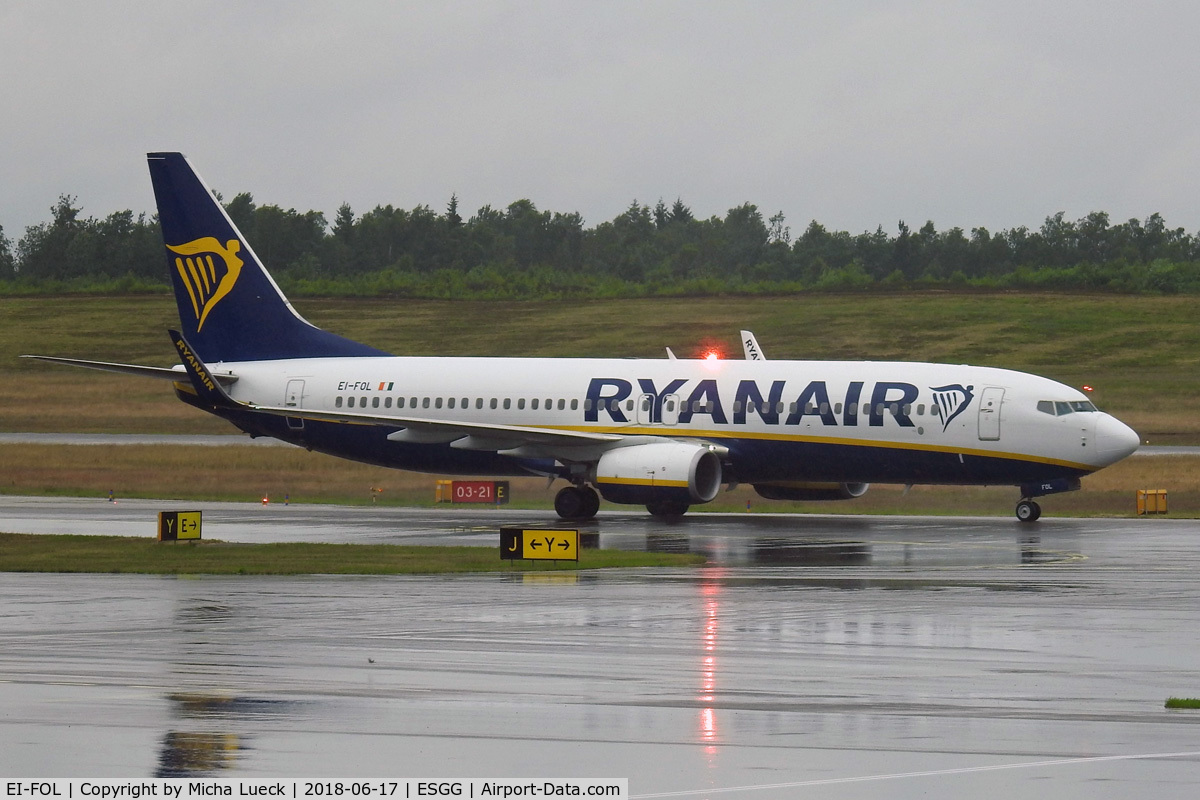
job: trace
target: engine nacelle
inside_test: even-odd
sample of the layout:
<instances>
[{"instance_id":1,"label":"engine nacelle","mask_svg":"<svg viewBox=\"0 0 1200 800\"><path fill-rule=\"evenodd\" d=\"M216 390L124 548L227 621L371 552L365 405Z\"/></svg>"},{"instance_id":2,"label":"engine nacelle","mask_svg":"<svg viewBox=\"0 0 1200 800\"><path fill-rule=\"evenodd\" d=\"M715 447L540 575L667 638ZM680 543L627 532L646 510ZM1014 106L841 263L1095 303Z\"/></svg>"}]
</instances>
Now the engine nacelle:
<instances>
[{"instance_id":1,"label":"engine nacelle","mask_svg":"<svg viewBox=\"0 0 1200 800\"><path fill-rule=\"evenodd\" d=\"M668 441L663 441L613 449L603 454L596 465L595 484L601 495L611 502L629 504L648 504L668 501L686 504L705 503L716 498L722 483L722 469L720 457L705 445Z\"/></svg>"},{"instance_id":2,"label":"engine nacelle","mask_svg":"<svg viewBox=\"0 0 1200 800\"><path fill-rule=\"evenodd\" d=\"M860 497L866 493L870 484L866 483L802 482L781 482L753 484L755 491L764 498L774 500L813 501L846 500Z\"/></svg>"}]
</instances>

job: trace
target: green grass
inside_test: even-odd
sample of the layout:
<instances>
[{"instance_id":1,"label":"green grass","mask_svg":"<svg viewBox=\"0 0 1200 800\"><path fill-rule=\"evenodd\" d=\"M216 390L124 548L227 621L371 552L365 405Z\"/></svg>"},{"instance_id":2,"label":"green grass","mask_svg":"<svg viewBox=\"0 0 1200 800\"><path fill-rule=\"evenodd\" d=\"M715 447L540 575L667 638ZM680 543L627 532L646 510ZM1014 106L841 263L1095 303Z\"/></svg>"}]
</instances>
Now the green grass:
<instances>
[{"instance_id":1,"label":"green grass","mask_svg":"<svg viewBox=\"0 0 1200 800\"><path fill-rule=\"evenodd\" d=\"M646 553L612 550L581 550L579 562L523 561L500 561L498 540L497 548L293 543L259 544L235 544L216 541L165 543L148 538L71 535L32 535L0 533L0 572L259 575L352 574L388 575L570 570L621 567L673 567L703 564L703 556L686 554Z\"/></svg>"},{"instance_id":2,"label":"green grass","mask_svg":"<svg viewBox=\"0 0 1200 800\"><path fill-rule=\"evenodd\" d=\"M1165 708L1172 709L1200 709L1200 698L1182 698L1170 697L1165 704Z\"/></svg>"}]
</instances>

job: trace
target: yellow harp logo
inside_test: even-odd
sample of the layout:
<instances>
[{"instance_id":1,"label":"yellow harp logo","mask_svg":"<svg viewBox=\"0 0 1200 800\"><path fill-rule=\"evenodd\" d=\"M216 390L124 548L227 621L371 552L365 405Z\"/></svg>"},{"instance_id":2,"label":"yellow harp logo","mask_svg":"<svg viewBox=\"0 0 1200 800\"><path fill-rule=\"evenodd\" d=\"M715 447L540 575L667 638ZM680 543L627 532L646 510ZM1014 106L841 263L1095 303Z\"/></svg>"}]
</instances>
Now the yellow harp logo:
<instances>
[{"instance_id":1,"label":"yellow harp logo","mask_svg":"<svg viewBox=\"0 0 1200 800\"><path fill-rule=\"evenodd\" d=\"M201 329L208 314L217 303L231 291L240 273L244 262L236 255L241 249L238 239L229 239L224 247L214 237L204 237L179 245L167 245L169 250L182 257L175 257L175 265L190 298L197 320L197 332ZM221 262L218 266L214 256Z\"/></svg>"}]
</instances>

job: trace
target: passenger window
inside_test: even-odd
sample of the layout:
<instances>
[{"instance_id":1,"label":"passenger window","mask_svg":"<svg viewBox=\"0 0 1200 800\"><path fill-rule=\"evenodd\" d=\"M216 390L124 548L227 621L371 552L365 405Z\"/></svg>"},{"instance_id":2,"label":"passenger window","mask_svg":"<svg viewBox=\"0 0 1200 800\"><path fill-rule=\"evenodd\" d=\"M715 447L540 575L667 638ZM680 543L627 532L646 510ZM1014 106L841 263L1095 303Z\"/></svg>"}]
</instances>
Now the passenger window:
<instances>
[{"instance_id":1,"label":"passenger window","mask_svg":"<svg viewBox=\"0 0 1200 800\"><path fill-rule=\"evenodd\" d=\"M925 408L924 404L918 404L916 412L918 416L923 416L925 412Z\"/></svg>"},{"instance_id":2,"label":"passenger window","mask_svg":"<svg viewBox=\"0 0 1200 800\"><path fill-rule=\"evenodd\" d=\"M343 405L343 397L339 396L335 398L335 408L341 408Z\"/></svg>"},{"instance_id":3,"label":"passenger window","mask_svg":"<svg viewBox=\"0 0 1200 800\"><path fill-rule=\"evenodd\" d=\"M536 397L531 402L531 410L538 410L539 406L539 401Z\"/></svg>"},{"instance_id":4,"label":"passenger window","mask_svg":"<svg viewBox=\"0 0 1200 800\"><path fill-rule=\"evenodd\" d=\"M735 400L733 404L733 413L736 414L741 413L741 401L737 401ZM748 403L747 405L747 412L749 410Z\"/></svg>"},{"instance_id":5,"label":"passenger window","mask_svg":"<svg viewBox=\"0 0 1200 800\"><path fill-rule=\"evenodd\" d=\"M498 400L495 398L491 398L489 405L490 409L495 410L498 405Z\"/></svg>"},{"instance_id":6,"label":"passenger window","mask_svg":"<svg viewBox=\"0 0 1200 800\"><path fill-rule=\"evenodd\" d=\"M390 396L385 398L384 403L384 407L390 409L392 405L392 399Z\"/></svg>"},{"instance_id":7,"label":"passenger window","mask_svg":"<svg viewBox=\"0 0 1200 800\"><path fill-rule=\"evenodd\" d=\"M367 397L363 395L360 399L360 404L359 402L360 407L365 408L367 407Z\"/></svg>"},{"instance_id":8,"label":"passenger window","mask_svg":"<svg viewBox=\"0 0 1200 800\"><path fill-rule=\"evenodd\" d=\"M422 399L422 408L427 409L430 407L430 398L426 397Z\"/></svg>"},{"instance_id":9,"label":"passenger window","mask_svg":"<svg viewBox=\"0 0 1200 800\"><path fill-rule=\"evenodd\" d=\"M452 397L447 400L447 405L449 409L454 409L456 403L455 398Z\"/></svg>"},{"instance_id":10,"label":"passenger window","mask_svg":"<svg viewBox=\"0 0 1200 800\"><path fill-rule=\"evenodd\" d=\"M475 408L481 410L483 407L483 398L477 398Z\"/></svg>"},{"instance_id":11,"label":"passenger window","mask_svg":"<svg viewBox=\"0 0 1200 800\"><path fill-rule=\"evenodd\" d=\"M553 399L546 399L544 405L544 410L553 410Z\"/></svg>"},{"instance_id":12,"label":"passenger window","mask_svg":"<svg viewBox=\"0 0 1200 800\"><path fill-rule=\"evenodd\" d=\"M523 410L525 407L526 401L523 397L517 400L517 406L518 410Z\"/></svg>"},{"instance_id":13,"label":"passenger window","mask_svg":"<svg viewBox=\"0 0 1200 800\"><path fill-rule=\"evenodd\" d=\"M397 397L396 400L396 406L399 410L399 408L404 408L405 404L405 399L402 397Z\"/></svg>"},{"instance_id":14,"label":"passenger window","mask_svg":"<svg viewBox=\"0 0 1200 800\"><path fill-rule=\"evenodd\" d=\"M469 398L461 398L460 408L465 409L469 408Z\"/></svg>"},{"instance_id":15,"label":"passenger window","mask_svg":"<svg viewBox=\"0 0 1200 800\"><path fill-rule=\"evenodd\" d=\"M570 409L573 411L578 410L578 399L572 399L570 402Z\"/></svg>"},{"instance_id":16,"label":"passenger window","mask_svg":"<svg viewBox=\"0 0 1200 800\"><path fill-rule=\"evenodd\" d=\"M434 408L438 409L442 408L443 404L443 398L439 397L434 399Z\"/></svg>"},{"instance_id":17,"label":"passenger window","mask_svg":"<svg viewBox=\"0 0 1200 800\"><path fill-rule=\"evenodd\" d=\"M746 409L747 413L756 413L756 403L752 400L746 400Z\"/></svg>"},{"instance_id":18,"label":"passenger window","mask_svg":"<svg viewBox=\"0 0 1200 800\"><path fill-rule=\"evenodd\" d=\"M511 398L504 398L503 403L503 408L508 411L511 407Z\"/></svg>"},{"instance_id":19,"label":"passenger window","mask_svg":"<svg viewBox=\"0 0 1200 800\"><path fill-rule=\"evenodd\" d=\"M559 411L565 410L565 400L563 399L559 399L558 402L558 406L557 406Z\"/></svg>"},{"instance_id":20,"label":"passenger window","mask_svg":"<svg viewBox=\"0 0 1200 800\"><path fill-rule=\"evenodd\" d=\"M857 404L847 406L847 412L848 416L852 417L856 417L858 414L858 408Z\"/></svg>"},{"instance_id":21,"label":"passenger window","mask_svg":"<svg viewBox=\"0 0 1200 800\"><path fill-rule=\"evenodd\" d=\"M910 415L912 411L912 408L911 404L905 404L902 408L902 413L906 416Z\"/></svg>"},{"instance_id":22,"label":"passenger window","mask_svg":"<svg viewBox=\"0 0 1200 800\"><path fill-rule=\"evenodd\" d=\"M415 409L418 405L418 398L412 397L409 402L409 407ZM426 405L427 408L427 402Z\"/></svg>"},{"instance_id":23,"label":"passenger window","mask_svg":"<svg viewBox=\"0 0 1200 800\"><path fill-rule=\"evenodd\" d=\"M377 396L372 398L372 408L378 408L380 404L380 398Z\"/></svg>"},{"instance_id":24,"label":"passenger window","mask_svg":"<svg viewBox=\"0 0 1200 800\"><path fill-rule=\"evenodd\" d=\"M833 410L835 414L841 414L842 409L842 405L840 402L835 404Z\"/></svg>"},{"instance_id":25,"label":"passenger window","mask_svg":"<svg viewBox=\"0 0 1200 800\"><path fill-rule=\"evenodd\" d=\"M590 398L586 398L584 402L584 411L591 411L593 406L593 402Z\"/></svg>"}]
</instances>

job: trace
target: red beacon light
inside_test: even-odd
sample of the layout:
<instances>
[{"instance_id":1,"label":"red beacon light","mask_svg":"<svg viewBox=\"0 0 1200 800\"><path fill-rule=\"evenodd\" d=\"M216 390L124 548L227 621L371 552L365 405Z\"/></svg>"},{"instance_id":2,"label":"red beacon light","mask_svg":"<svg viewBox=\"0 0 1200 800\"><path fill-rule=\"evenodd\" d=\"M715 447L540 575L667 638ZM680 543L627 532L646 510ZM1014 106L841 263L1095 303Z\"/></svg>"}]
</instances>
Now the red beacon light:
<instances>
[{"instance_id":1,"label":"red beacon light","mask_svg":"<svg viewBox=\"0 0 1200 800\"><path fill-rule=\"evenodd\" d=\"M714 350L710 350L704 355L704 359L708 361L716 361L721 359L720 353Z\"/></svg>"},{"instance_id":2,"label":"red beacon light","mask_svg":"<svg viewBox=\"0 0 1200 800\"><path fill-rule=\"evenodd\" d=\"M1094 391L1093 387L1089 385L1082 385L1082 390L1089 393Z\"/></svg>"}]
</instances>

